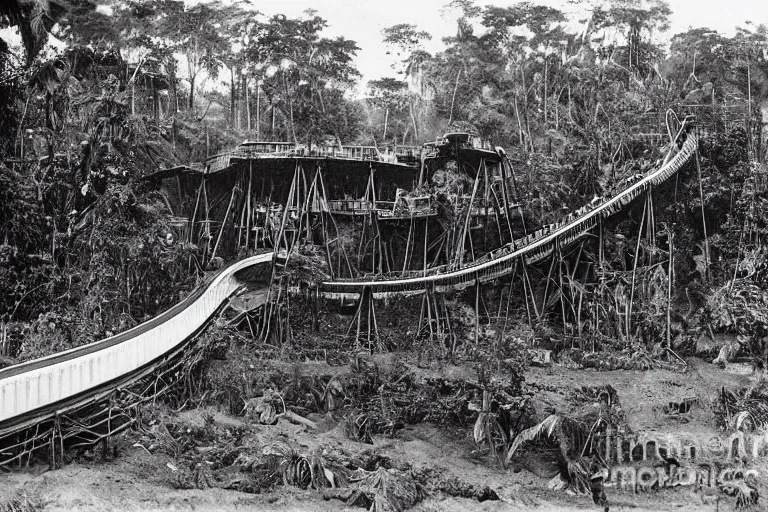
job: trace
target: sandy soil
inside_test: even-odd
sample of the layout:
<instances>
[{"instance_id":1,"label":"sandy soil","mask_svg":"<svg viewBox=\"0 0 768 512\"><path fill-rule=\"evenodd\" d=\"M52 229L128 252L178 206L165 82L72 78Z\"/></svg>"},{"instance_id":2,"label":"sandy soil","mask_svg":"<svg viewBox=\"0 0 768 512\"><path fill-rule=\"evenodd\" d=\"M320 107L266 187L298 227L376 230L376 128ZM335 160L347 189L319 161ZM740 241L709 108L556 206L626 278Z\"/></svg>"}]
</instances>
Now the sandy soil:
<instances>
[{"instance_id":1,"label":"sandy soil","mask_svg":"<svg viewBox=\"0 0 768 512\"><path fill-rule=\"evenodd\" d=\"M7 497L24 495L47 511L211 511L216 510L313 511L354 510L337 501L324 501L316 491L284 487L262 494L250 494L219 489L179 490L173 488L173 473L166 465L171 457L132 446L138 434L129 431L114 440L119 456L109 461L80 459L52 472L41 465L0 475L0 505ZM477 489L488 487L498 495L499 500L481 502L437 493L415 507L416 511L445 511L602 510L588 497L547 490L547 481L518 466L505 470L490 466L487 460L474 456L470 429L448 429L428 424L415 425L402 430L394 439L376 438L374 446L352 442L347 438L341 424L319 434L304 427L282 421L274 426L257 426L256 436L261 444L276 439L290 439L304 450L319 444L342 449L346 452L375 451L419 471L428 471L442 479L454 479ZM709 403L722 387L745 386L751 376L737 367L723 371L701 360L691 359L688 373L665 371L573 371L558 366L531 369L526 379L535 392L535 407L540 417L554 411L567 413L575 407L568 398L572 391L586 385L610 384L617 390L629 423L634 429L663 431L681 430L717 434ZM721 497L715 492L679 488L635 494L610 488L607 492L610 510L657 511L733 510L734 498ZM661 410L664 403L696 397L702 405L693 410L686 425L674 424ZM201 424L204 414L214 413L216 424L238 426L244 421L209 409L182 412L174 420L192 425ZM768 465L760 473L768 474Z\"/></svg>"}]
</instances>

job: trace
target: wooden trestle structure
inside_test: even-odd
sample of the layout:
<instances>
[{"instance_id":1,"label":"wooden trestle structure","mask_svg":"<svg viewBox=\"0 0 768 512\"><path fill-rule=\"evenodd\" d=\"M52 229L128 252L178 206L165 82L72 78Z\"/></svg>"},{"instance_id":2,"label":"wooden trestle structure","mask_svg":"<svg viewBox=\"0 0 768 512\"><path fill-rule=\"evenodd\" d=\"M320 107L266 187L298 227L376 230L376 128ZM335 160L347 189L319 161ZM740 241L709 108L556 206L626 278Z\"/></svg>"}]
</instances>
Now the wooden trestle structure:
<instances>
[{"instance_id":1,"label":"wooden trestle structure","mask_svg":"<svg viewBox=\"0 0 768 512\"><path fill-rule=\"evenodd\" d=\"M527 235L517 194L514 170L503 152L475 146L465 134L454 134L428 148L418 166L359 159L253 153L237 149L227 159L218 154L204 170L184 168L161 174L167 196L178 212L184 240L199 247L200 268L220 266L222 259L242 258L260 249L273 249L277 255L277 271L286 265L296 250L308 243L322 248L329 279L372 279L387 274L422 275L439 264L459 268L487 252ZM350 331L358 342L363 336L371 348L379 337L372 294L361 291ZM450 328L446 308L433 293L425 292L423 332L439 337ZM434 174L453 165L460 185L439 201L430 193L417 193L433 185ZM267 309L281 310L274 300L288 300L288 289L270 293ZM521 267L526 291L531 289L526 266ZM273 284L279 289L290 287L278 278ZM262 334L276 334L274 330L257 329Z\"/></svg>"},{"instance_id":2,"label":"wooden trestle structure","mask_svg":"<svg viewBox=\"0 0 768 512\"><path fill-rule=\"evenodd\" d=\"M429 158L422 156L420 168L371 161L320 157L269 157L270 165L242 153L216 157L215 173L186 168L164 171L158 178L167 179L165 190L177 216L180 239L199 245L202 267L217 263L218 257L238 260L203 282L189 297L164 313L122 334L50 356L0 369L0 467L29 462L34 452L49 453L52 465L58 463L66 446L91 446L135 422L141 405L168 391L189 375L201 348L195 346L198 335L230 299L248 284L264 293L258 301L263 321L251 329L262 338L290 336L290 323L282 313L295 290L280 270L306 244L322 245L330 276L316 285L312 294L357 301L348 333L355 331L356 346L373 350L380 348L375 300L393 295L422 295L418 334L438 340L445 351L452 332L444 293L457 290L474 290L475 334L478 338L483 284L508 279L506 311L520 281L529 322L534 322L558 304L563 318L581 313L572 285L589 236L597 239L597 287L604 286L604 221L634 204L642 207L623 331L632 333L632 302L640 258L666 265L668 302L673 280L674 241L668 230L656 230L653 192L690 162L695 162L700 184L698 136L686 119L672 138L671 151L661 166L609 196L584 207L557 222L530 233L521 219L513 171L503 152L466 147L460 138L447 139ZM411 189L428 184L444 158L465 164L472 183L465 202L462 192L456 194L457 214L441 225L440 204L424 203L424 196L405 196L396 189ZM539 263L549 263L541 302L537 302L529 273ZM667 261L650 251L641 257L642 235L655 247L657 237L667 237ZM356 254L350 254L341 237L357 228ZM764 176L754 176L748 187L764 189ZM705 270L709 263L703 214ZM746 224L741 235L753 236Z\"/></svg>"},{"instance_id":3,"label":"wooden trestle structure","mask_svg":"<svg viewBox=\"0 0 768 512\"><path fill-rule=\"evenodd\" d=\"M267 299L262 301L265 321L256 327L261 337L268 338L271 331L285 337L291 322L271 323L292 293L276 263L286 264L301 244L323 235L322 244L328 247L341 228L334 232L327 226L340 220L327 205L327 170L315 162L314 173L308 176L301 162L293 161L291 180L284 188L285 207L276 215L265 241L272 243L272 251L241 259L211 277L186 299L172 309L124 333L62 353L0 369L0 466L27 462L34 451L49 451L52 464L60 460L62 447L91 445L135 422L140 405L172 388L192 367L199 348L193 347L198 335L247 280L263 290ZM424 335L439 340L444 350L451 333L444 292L474 288L477 339L482 299L480 285L510 277L506 306L514 293L514 280L522 279L526 308L531 322L554 303L545 295L539 307L527 273L535 263L550 261L547 283L561 290L557 301L563 313L574 306L563 291L568 279L573 280L574 270L565 264L567 251L575 251L580 259L585 239L597 227L600 244L598 265L603 265L603 220L627 208L635 199L644 199L640 231L652 239L656 237L652 191L698 157L698 138L684 122L675 139L674 148L662 166L619 192L556 223L520 237L511 219L514 206L504 192L506 170L503 155L499 154L502 195L497 200L506 211L495 210L499 246L480 257L474 257L483 246L486 227L476 221L491 218L487 209L478 218L474 205L475 198L493 198L488 160L478 159L470 199L440 243L434 215L413 215L393 221L411 232L404 244L409 249L391 272L384 272L387 256L382 235L390 223L369 207L368 215L350 217L367 224L368 233L358 262L345 255L345 263L335 266L334 275L316 286L315 292L339 298L354 297L357 308L349 329L354 329L359 348L379 349L375 299L391 295L423 294L419 328ZM208 262L229 250L250 250L249 230L261 226L254 194L259 177L250 164L247 173L229 175L228 189L212 194L213 183L198 175L191 185L177 178L178 191L188 186L196 208L189 222L188 241L206 240ZM371 165L362 181L376 194L376 171ZM668 268L672 269L673 242L670 238ZM277 186L257 197L275 197ZM419 175L429 180L429 169L423 164ZM379 197L368 195L366 204L374 206ZM625 329L630 332L632 316L627 312ZM470 261L460 251L468 242ZM641 244L637 242L634 261L637 266ZM364 275L367 264L380 272ZM382 247L374 257L368 246Z\"/></svg>"},{"instance_id":4,"label":"wooden trestle structure","mask_svg":"<svg viewBox=\"0 0 768 512\"><path fill-rule=\"evenodd\" d=\"M199 246L203 267L218 264L217 258L241 258L261 249L274 250L276 261L269 297L253 334L285 340L291 336L285 305L297 288L281 273L295 253L310 245L320 248L327 276L318 291L325 297L355 300L355 312L346 333L371 350L380 346L375 300L391 294L422 295L417 335L444 342L452 337L451 319L442 294L446 289L474 288L477 339L481 314L481 283L508 276L506 319L513 290L520 290L529 324L536 324L556 305L565 327L569 315L578 326L583 292L571 292L584 251L585 239L573 244L589 230L598 228L599 254L602 263L603 215L587 215L583 222L577 220L597 205L588 205L559 222L529 234L524 221L513 166L503 151L473 146L466 134L451 134L439 143L426 146L418 167L374 160L287 155L261 155L236 150L227 161L220 154L206 172L176 172L176 185L165 189L178 192L172 200L183 210L195 202L184 231L187 241ZM437 186L437 173L452 168L458 177L456 191L428 194L419 192ZM482 268L520 252L513 265L472 278L475 266ZM539 239L553 239L542 251L517 250L535 244ZM451 274L464 276L447 288L437 283ZM544 289L535 292L530 271L538 272ZM681 128L672 142L680 146L691 125ZM550 258L546 274L531 264ZM623 202L605 204L607 213L627 205ZM625 327L629 333L631 309L625 312ZM647 199L649 214L652 219L652 199ZM564 235L552 235L570 224ZM394 287L384 285L389 282L405 283ZM603 275L601 262L595 275ZM647 225L644 214L640 229Z\"/></svg>"}]
</instances>

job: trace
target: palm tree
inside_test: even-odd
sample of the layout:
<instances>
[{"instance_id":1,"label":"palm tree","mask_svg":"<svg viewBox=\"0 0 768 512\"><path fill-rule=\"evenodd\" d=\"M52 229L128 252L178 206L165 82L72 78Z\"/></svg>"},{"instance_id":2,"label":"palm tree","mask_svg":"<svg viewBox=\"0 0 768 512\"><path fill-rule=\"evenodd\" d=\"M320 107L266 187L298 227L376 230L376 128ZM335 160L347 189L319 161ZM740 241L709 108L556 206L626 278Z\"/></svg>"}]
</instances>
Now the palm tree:
<instances>
[{"instance_id":1,"label":"palm tree","mask_svg":"<svg viewBox=\"0 0 768 512\"><path fill-rule=\"evenodd\" d=\"M26 52L27 62L31 63L47 41L48 32L67 9L67 5L61 0L7 0L0 3L0 27L7 26L18 26L24 47ZM0 38L0 52L7 53L8 48L6 43Z\"/></svg>"}]
</instances>

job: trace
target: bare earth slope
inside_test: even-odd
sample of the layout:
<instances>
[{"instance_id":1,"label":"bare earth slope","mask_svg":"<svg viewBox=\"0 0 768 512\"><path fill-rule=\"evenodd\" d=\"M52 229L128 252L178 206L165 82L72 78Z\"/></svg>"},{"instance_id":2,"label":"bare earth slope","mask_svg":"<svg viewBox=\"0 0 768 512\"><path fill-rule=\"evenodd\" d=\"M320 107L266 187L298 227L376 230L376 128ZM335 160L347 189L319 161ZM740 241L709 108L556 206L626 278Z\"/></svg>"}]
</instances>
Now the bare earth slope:
<instances>
[{"instance_id":1,"label":"bare earth slope","mask_svg":"<svg viewBox=\"0 0 768 512\"><path fill-rule=\"evenodd\" d=\"M252 494L215 488L184 490L174 489L174 472L167 466L173 459L161 453L152 454L136 445L137 432L127 432L115 441L118 456L108 461L81 459L53 472L40 465L0 476L0 502L14 496L26 496L45 510L116 511L212 511L217 510L312 511L355 510L336 500L325 501L317 491L281 486L262 494ZM474 455L471 429L448 429L429 424L406 427L394 438L376 437L373 446L349 441L341 423L322 433L313 432L302 426L280 421L275 426L253 425L252 443L257 446L279 439L286 439L307 451L320 444L352 454L374 452L442 484L449 492L435 491L413 511L447 511L600 510L588 496L576 496L546 489L547 480L523 469L524 463L505 470L489 465L488 460ZM711 413L711 401L723 386L731 388L749 385L750 375L737 366L722 370L700 360L690 359L688 372L683 374L660 370L598 372L586 370L571 370L558 366L530 369L526 380L534 391L537 416L542 417L551 412L568 414L575 405L567 398L572 391L586 385L611 384L617 391L630 426L637 431L684 431L715 435L719 433ZM733 510L734 501L707 490L695 491L690 488L667 489L637 494L606 488L610 510L659 511ZM208 410L194 410L180 413L166 412L180 423L201 426L205 415L212 414L217 425L246 427L243 419ZM681 401L688 398L698 398L700 404L692 410L684 423L670 419L663 411L663 404ZM467 495L493 494L499 498L481 502ZM759 470L768 472L768 465L757 465Z\"/></svg>"}]
</instances>

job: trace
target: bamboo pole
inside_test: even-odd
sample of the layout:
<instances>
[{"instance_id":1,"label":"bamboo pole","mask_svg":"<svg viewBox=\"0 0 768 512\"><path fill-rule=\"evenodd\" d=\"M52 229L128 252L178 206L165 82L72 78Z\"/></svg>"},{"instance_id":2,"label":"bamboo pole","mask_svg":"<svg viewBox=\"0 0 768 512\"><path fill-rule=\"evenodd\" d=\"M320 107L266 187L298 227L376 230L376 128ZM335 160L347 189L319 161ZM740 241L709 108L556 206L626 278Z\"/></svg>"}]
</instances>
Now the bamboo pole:
<instances>
[{"instance_id":1,"label":"bamboo pole","mask_svg":"<svg viewBox=\"0 0 768 512\"><path fill-rule=\"evenodd\" d=\"M646 217L647 203L644 206L640 226L638 232L638 238L636 246L633 265L631 287L625 322L626 329L625 330L628 338L630 334L632 308L636 281L636 273L639 255L640 245L642 236L642 232Z\"/></svg>"},{"instance_id":2,"label":"bamboo pole","mask_svg":"<svg viewBox=\"0 0 768 512\"><path fill-rule=\"evenodd\" d=\"M219 231L216 243L214 246L213 251L211 255L211 261L214 259L221 240L222 235L226 227L226 223L231 208L234 200L235 194L239 187L235 186L233 189L227 209Z\"/></svg>"},{"instance_id":3,"label":"bamboo pole","mask_svg":"<svg viewBox=\"0 0 768 512\"><path fill-rule=\"evenodd\" d=\"M329 215L332 223L333 223L338 245L340 249L340 259L342 254L343 254L345 260L350 274L350 278L354 277L354 274L352 270L351 264L344 248L340 240L340 235L339 230L332 212L329 211ZM319 175L320 184L324 200L327 201L327 193L322 172L320 172ZM341 268L341 264L339 264L339 275L342 275Z\"/></svg>"},{"instance_id":4,"label":"bamboo pole","mask_svg":"<svg viewBox=\"0 0 768 512\"><path fill-rule=\"evenodd\" d=\"M297 195L296 189L298 185L299 165L297 162L294 172L294 175L284 209L280 227L277 234L275 246L276 250L276 255L278 254L280 245L283 240L285 228L289 214L290 206L294 200L294 196ZM286 264L289 257L289 248L286 239Z\"/></svg>"},{"instance_id":5,"label":"bamboo pole","mask_svg":"<svg viewBox=\"0 0 768 512\"><path fill-rule=\"evenodd\" d=\"M198 190L196 201L191 220L189 224L189 231L187 239L190 244L194 241L195 221L197 214L201 196L203 179L201 177L201 182L200 186ZM192 256L190 254L188 265L188 273L191 269Z\"/></svg>"},{"instance_id":6,"label":"bamboo pole","mask_svg":"<svg viewBox=\"0 0 768 512\"><path fill-rule=\"evenodd\" d=\"M671 226L668 230L669 256L668 276L667 299L666 322L666 345L668 349L672 349L671 340L671 299L673 275L673 241L674 235Z\"/></svg>"},{"instance_id":7,"label":"bamboo pole","mask_svg":"<svg viewBox=\"0 0 768 512\"><path fill-rule=\"evenodd\" d=\"M515 260L509 284L509 289L507 295L507 301L505 315L505 320L502 329L502 334L504 334L506 330L508 322L509 316L509 310L512 294L512 288L516 275L518 263L518 260ZM529 325L530 323L530 313L529 315ZM527 308L527 302L526 305Z\"/></svg>"},{"instance_id":8,"label":"bamboo pole","mask_svg":"<svg viewBox=\"0 0 768 512\"><path fill-rule=\"evenodd\" d=\"M372 313L373 324L374 330L374 337L377 343L378 348L381 353L383 349L381 343L381 339L379 335L378 325L375 308L375 304L372 291L369 293L370 299L370 306Z\"/></svg>"},{"instance_id":9,"label":"bamboo pole","mask_svg":"<svg viewBox=\"0 0 768 512\"><path fill-rule=\"evenodd\" d=\"M279 255L280 245L283 239L283 235L289 210L289 206L292 202L297 182L298 170L298 163L294 171L294 177L292 181L287 200L286 200L281 223L273 243L274 247L274 253L272 269L265 307L263 308L264 316L262 331L260 335L264 341L268 339L273 308L271 300L272 290L277 273L277 258ZM282 275L279 280L279 287L277 301L279 304L282 288ZM286 265L289 255L288 251L286 248Z\"/></svg>"},{"instance_id":10,"label":"bamboo pole","mask_svg":"<svg viewBox=\"0 0 768 512\"><path fill-rule=\"evenodd\" d=\"M428 239L428 217L425 217L424 228L424 241L423 264L423 268L424 276L428 275L427 274L427 261Z\"/></svg>"},{"instance_id":11,"label":"bamboo pole","mask_svg":"<svg viewBox=\"0 0 768 512\"><path fill-rule=\"evenodd\" d=\"M428 324L430 335L430 341L432 341L435 335L432 324L432 308L433 294L433 290L431 286L425 295L426 299L426 306L428 318Z\"/></svg>"},{"instance_id":12,"label":"bamboo pole","mask_svg":"<svg viewBox=\"0 0 768 512\"><path fill-rule=\"evenodd\" d=\"M384 251L384 247L382 247L382 242L381 229L378 222L378 214L375 208L372 211L372 224L375 224L376 228L376 242L378 249L378 253L379 257L378 262L378 272L379 274L383 273L383 261L385 257Z\"/></svg>"},{"instance_id":13,"label":"bamboo pole","mask_svg":"<svg viewBox=\"0 0 768 512\"><path fill-rule=\"evenodd\" d=\"M439 241L440 239L440 244L436 252L435 251L435 256L432 263L433 266L437 264L439 257L447 238L447 233L445 232L438 237Z\"/></svg>"},{"instance_id":14,"label":"bamboo pole","mask_svg":"<svg viewBox=\"0 0 768 512\"><path fill-rule=\"evenodd\" d=\"M241 242L244 242L243 238L245 238L244 233L244 224L246 221L246 210L247 206L244 200L241 206L240 211L241 212L239 221L236 225L237 229L237 239L236 241L238 253L241 247ZM247 244L245 247L247 253Z\"/></svg>"},{"instance_id":15,"label":"bamboo pole","mask_svg":"<svg viewBox=\"0 0 768 512\"><path fill-rule=\"evenodd\" d=\"M563 266L565 266L565 272L568 276L568 267L563 259L563 247L558 239L555 243L559 255L560 262L558 265L558 274L560 277L560 302L563 318L563 333L566 329L565 312L565 301L568 300L568 305L571 309L571 313L573 313L573 318L576 319L576 309L573 303L573 297L565 298L565 283L563 279ZM571 286L569 282L568 288L570 291Z\"/></svg>"},{"instance_id":16,"label":"bamboo pole","mask_svg":"<svg viewBox=\"0 0 768 512\"><path fill-rule=\"evenodd\" d=\"M704 239L705 273L706 282L710 280L710 254L705 212L702 179L699 153L698 147L695 152L695 159L698 177L698 185L700 196L702 222Z\"/></svg>"},{"instance_id":17,"label":"bamboo pole","mask_svg":"<svg viewBox=\"0 0 768 512\"><path fill-rule=\"evenodd\" d=\"M523 254L522 261L523 281L527 314L529 323L532 327L532 318L530 308L528 302L528 294L530 293L531 300L533 305L535 316L539 319L539 314L537 308L527 269L527 261ZM519 199L520 195L513 167L505 155L504 160L509 166L517 201L517 206L520 216L524 234L527 235L527 230L524 217ZM515 239L512 230L508 202L507 205L507 217L508 227L510 232L511 240L514 244ZM506 179L502 179L502 184L505 189ZM507 201L507 193L505 192L504 200Z\"/></svg>"},{"instance_id":18,"label":"bamboo pole","mask_svg":"<svg viewBox=\"0 0 768 512\"><path fill-rule=\"evenodd\" d=\"M424 183L425 177L425 172L426 168L425 163L425 152L423 151L421 152L420 161L420 168L418 182L418 186L421 187Z\"/></svg>"},{"instance_id":19,"label":"bamboo pole","mask_svg":"<svg viewBox=\"0 0 768 512\"><path fill-rule=\"evenodd\" d=\"M463 257L465 242L472 212L472 207L479 183L480 176L480 172L479 168L474 182L472 194L471 194L467 212L463 228L461 233L461 237L458 244L456 258L459 268L463 265ZM484 168L485 162L483 158L480 165Z\"/></svg>"},{"instance_id":20,"label":"bamboo pole","mask_svg":"<svg viewBox=\"0 0 768 512\"><path fill-rule=\"evenodd\" d=\"M331 279L335 279L332 258L328 241L328 234L326 221L325 219L327 200L324 194L324 187L316 187L316 194L320 195L318 202L320 205L320 211L319 213L321 221L321 227L323 234L323 245L325 249ZM317 167L315 180L319 180L322 186L322 170L320 165L318 163Z\"/></svg>"},{"instance_id":21,"label":"bamboo pole","mask_svg":"<svg viewBox=\"0 0 768 512\"><path fill-rule=\"evenodd\" d=\"M347 337L351 333L352 326L356 324L356 331L355 342L356 349L358 352L360 348L359 339L361 328L362 307L364 302L365 288L360 292L358 306L355 315L352 320L349 327L347 333Z\"/></svg>"},{"instance_id":22,"label":"bamboo pole","mask_svg":"<svg viewBox=\"0 0 768 512\"><path fill-rule=\"evenodd\" d=\"M578 269L583 251L583 248L585 243L584 239L580 244L578 253L576 258L574 267L570 277L571 280L573 280Z\"/></svg>"},{"instance_id":23,"label":"bamboo pole","mask_svg":"<svg viewBox=\"0 0 768 512\"><path fill-rule=\"evenodd\" d=\"M423 328L423 324L425 311L425 303L427 294L427 290L422 297L420 312L417 326L416 337L418 338Z\"/></svg>"},{"instance_id":24,"label":"bamboo pole","mask_svg":"<svg viewBox=\"0 0 768 512\"><path fill-rule=\"evenodd\" d=\"M599 238L598 242L599 244L598 253L598 257L599 269L602 271L604 264L604 229L602 216L598 216L598 226Z\"/></svg>"},{"instance_id":25,"label":"bamboo pole","mask_svg":"<svg viewBox=\"0 0 768 512\"><path fill-rule=\"evenodd\" d=\"M411 214L409 221L409 229L407 237L407 241L404 256L404 261L402 270L404 273L407 269L409 260L409 253L411 238L412 233L414 225L414 220Z\"/></svg>"},{"instance_id":26,"label":"bamboo pole","mask_svg":"<svg viewBox=\"0 0 768 512\"><path fill-rule=\"evenodd\" d=\"M367 340L369 353L373 353L372 341L371 337L372 311L372 303L369 291L369 288L364 288L363 295L365 298L367 313Z\"/></svg>"},{"instance_id":27,"label":"bamboo pole","mask_svg":"<svg viewBox=\"0 0 768 512\"><path fill-rule=\"evenodd\" d=\"M475 321L474 330L475 346L478 346L479 342L479 335L480 313L480 309L479 305L480 299L480 284L479 279L475 278Z\"/></svg>"},{"instance_id":28,"label":"bamboo pole","mask_svg":"<svg viewBox=\"0 0 768 512\"><path fill-rule=\"evenodd\" d=\"M557 260L557 255L553 252L552 256L552 260L549 268L546 280L544 293L542 302L541 315L545 313L551 277L555 263L556 258ZM538 317L541 319L541 316Z\"/></svg>"},{"instance_id":29,"label":"bamboo pole","mask_svg":"<svg viewBox=\"0 0 768 512\"><path fill-rule=\"evenodd\" d=\"M371 240L366 241L367 227L367 223L364 216L362 223L362 232L358 248L358 268L362 268L362 262ZM374 195L372 194L373 180L373 173L371 167L368 180L366 187L366 191L363 198L363 202L370 203L371 205L375 205ZM375 244L372 248L372 256L371 260L372 266L372 271L375 272ZM372 212L370 208L368 218L371 224L371 232L373 229Z\"/></svg>"},{"instance_id":30,"label":"bamboo pole","mask_svg":"<svg viewBox=\"0 0 768 512\"><path fill-rule=\"evenodd\" d=\"M494 190L492 186L491 191L495 202L495 206L494 208L495 212L495 216L500 246L505 244L501 226L502 226L501 218L500 217L502 209L502 205L495 190ZM506 208L504 211L507 212Z\"/></svg>"},{"instance_id":31,"label":"bamboo pole","mask_svg":"<svg viewBox=\"0 0 768 512\"><path fill-rule=\"evenodd\" d=\"M252 165L252 160L249 155L248 163L249 161L249 169L248 190L246 198L247 213L245 221L245 242L246 254L247 256L250 246L250 228L252 212L251 201L253 172ZM248 118L248 126L250 132L250 112Z\"/></svg>"},{"instance_id":32,"label":"bamboo pole","mask_svg":"<svg viewBox=\"0 0 768 512\"><path fill-rule=\"evenodd\" d=\"M488 252L488 220L489 222L488 203L490 202L489 179L488 173L487 166L483 166L484 174L484 196L483 201L484 213L484 217L485 223L483 229L483 251Z\"/></svg>"},{"instance_id":33,"label":"bamboo pole","mask_svg":"<svg viewBox=\"0 0 768 512\"><path fill-rule=\"evenodd\" d=\"M527 262L525 256L522 256L523 267L524 289L530 296L531 303L533 308L535 317L539 319L539 314L534 295L532 286L530 280L529 274L527 268ZM526 295L526 304L528 300ZM529 317L530 320L530 314Z\"/></svg>"},{"instance_id":34,"label":"bamboo pole","mask_svg":"<svg viewBox=\"0 0 768 512\"><path fill-rule=\"evenodd\" d=\"M304 171L302 166L301 171L305 187L306 195L303 208L301 202L297 202L298 206L297 215L299 220L299 224L297 228L296 233L292 247L301 235L302 228L303 224L306 216L306 230L307 228L306 238L310 239L311 235L309 213L312 196L316 189L317 179L317 172L310 186L307 190L306 183L306 179Z\"/></svg>"},{"instance_id":35,"label":"bamboo pole","mask_svg":"<svg viewBox=\"0 0 768 512\"><path fill-rule=\"evenodd\" d=\"M357 265L358 269L363 269L364 243L367 237L368 225L364 218L362 222L362 229L359 243L358 247L357 260ZM367 244L364 245L367 247Z\"/></svg>"},{"instance_id":36,"label":"bamboo pole","mask_svg":"<svg viewBox=\"0 0 768 512\"><path fill-rule=\"evenodd\" d=\"M523 268L523 276L522 274L524 296L526 311L529 327L533 327L532 317L529 302L529 290L530 284L528 281L527 276L525 259L523 258L522 266ZM536 312L536 316L538 319L538 312ZM532 291L531 291L530 295L533 296Z\"/></svg>"},{"instance_id":37,"label":"bamboo pole","mask_svg":"<svg viewBox=\"0 0 768 512\"><path fill-rule=\"evenodd\" d=\"M203 192L204 206L205 218L204 222L205 230L205 234L208 238L203 255L203 269L206 266L207 262L208 251L210 247L210 240L211 232L210 228L209 209L209 204L207 190L207 180L204 176L203 181Z\"/></svg>"},{"instance_id":38,"label":"bamboo pole","mask_svg":"<svg viewBox=\"0 0 768 512\"><path fill-rule=\"evenodd\" d=\"M451 341L451 346L450 351L445 354L447 355L453 356L455 349L455 343L456 339L453 333L451 324L450 315L445 299L441 296L440 304L442 308L442 313L444 317L446 332L448 337ZM443 343L443 346L447 349Z\"/></svg>"},{"instance_id":39,"label":"bamboo pole","mask_svg":"<svg viewBox=\"0 0 768 512\"><path fill-rule=\"evenodd\" d=\"M747 222L748 215L746 215L739 234L739 242L737 248L737 254L733 273L732 278L729 285L729 294L732 293L739 267L739 263L741 256L743 240Z\"/></svg>"}]
</instances>

